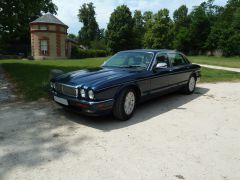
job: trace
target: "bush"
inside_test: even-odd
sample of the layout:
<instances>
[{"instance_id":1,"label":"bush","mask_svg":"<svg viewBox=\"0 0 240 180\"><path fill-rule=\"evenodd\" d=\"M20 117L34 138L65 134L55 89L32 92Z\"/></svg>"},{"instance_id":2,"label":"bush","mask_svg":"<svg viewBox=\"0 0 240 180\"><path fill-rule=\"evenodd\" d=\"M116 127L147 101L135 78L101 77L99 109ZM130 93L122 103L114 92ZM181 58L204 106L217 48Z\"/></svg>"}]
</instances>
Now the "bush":
<instances>
[{"instance_id":1,"label":"bush","mask_svg":"<svg viewBox=\"0 0 240 180\"><path fill-rule=\"evenodd\" d=\"M105 57L109 54L104 50L90 50L92 49L86 50L80 49L76 47L73 47L71 53L71 58L76 59L88 58L99 57Z\"/></svg>"}]
</instances>

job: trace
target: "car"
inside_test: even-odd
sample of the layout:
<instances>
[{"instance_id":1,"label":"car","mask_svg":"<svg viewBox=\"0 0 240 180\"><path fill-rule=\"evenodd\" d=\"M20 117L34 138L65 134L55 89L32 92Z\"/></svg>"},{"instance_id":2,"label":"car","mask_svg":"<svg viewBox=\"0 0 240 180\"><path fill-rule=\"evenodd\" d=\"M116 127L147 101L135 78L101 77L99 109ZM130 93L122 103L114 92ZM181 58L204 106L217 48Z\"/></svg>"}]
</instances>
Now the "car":
<instances>
[{"instance_id":1,"label":"car","mask_svg":"<svg viewBox=\"0 0 240 180\"><path fill-rule=\"evenodd\" d=\"M137 104L147 99L175 91L180 90L187 94L192 94L195 89L196 83L199 79L201 74L199 65L191 63L184 54L173 50L160 49L156 50L141 49L139 50L129 50L118 52L102 64L102 66L96 69L74 71L56 76L50 80L51 88L51 93L54 101L63 106L68 107L88 115L101 115L111 113L119 120L127 120L131 118L134 113Z\"/></svg>"}]
</instances>

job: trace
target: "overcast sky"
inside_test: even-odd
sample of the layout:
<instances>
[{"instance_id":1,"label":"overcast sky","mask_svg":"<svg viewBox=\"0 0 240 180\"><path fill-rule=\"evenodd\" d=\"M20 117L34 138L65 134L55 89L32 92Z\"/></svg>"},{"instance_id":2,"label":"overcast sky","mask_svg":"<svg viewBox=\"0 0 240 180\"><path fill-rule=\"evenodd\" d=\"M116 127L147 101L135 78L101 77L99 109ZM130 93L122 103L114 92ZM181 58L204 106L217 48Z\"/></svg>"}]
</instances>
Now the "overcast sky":
<instances>
[{"instance_id":1,"label":"overcast sky","mask_svg":"<svg viewBox=\"0 0 240 180\"><path fill-rule=\"evenodd\" d=\"M149 10L155 12L162 8L166 8L170 10L170 15L172 15L173 11L183 4L185 4L191 12L192 7L199 4L205 0L66 0L52 0L58 7L57 17L67 25L69 26L68 33L78 34L78 32L82 25L78 20L77 14L80 7L83 3L93 2L95 7L96 14L96 18L100 28L106 28L111 14L116 7L120 5L124 4L128 6L132 12L137 9L144 12ZM215 4L220 5L225 5L227 0L215 0Z\"/></svg>"}]
</instances>

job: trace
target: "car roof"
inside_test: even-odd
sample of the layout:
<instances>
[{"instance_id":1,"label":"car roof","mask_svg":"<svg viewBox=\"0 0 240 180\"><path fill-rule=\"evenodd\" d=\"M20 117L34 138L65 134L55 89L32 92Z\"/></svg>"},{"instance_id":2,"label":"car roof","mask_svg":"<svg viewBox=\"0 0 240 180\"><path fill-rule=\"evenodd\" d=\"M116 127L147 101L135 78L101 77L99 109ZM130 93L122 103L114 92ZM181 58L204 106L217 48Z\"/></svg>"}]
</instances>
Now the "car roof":
<instances>
[{"instance_id":1,"label":"car roof","mask_svg":"<svg viewBox=\"0 0 240 180\"><path fill-rule=\"evenodd\" d=\"M119 51L122 52L148 52L155 53L162 52L165 53L163 52L168 53L176 53L177 51L176 50L162 49L134 49L132 50Z\"/></svg>"}]
</instances>

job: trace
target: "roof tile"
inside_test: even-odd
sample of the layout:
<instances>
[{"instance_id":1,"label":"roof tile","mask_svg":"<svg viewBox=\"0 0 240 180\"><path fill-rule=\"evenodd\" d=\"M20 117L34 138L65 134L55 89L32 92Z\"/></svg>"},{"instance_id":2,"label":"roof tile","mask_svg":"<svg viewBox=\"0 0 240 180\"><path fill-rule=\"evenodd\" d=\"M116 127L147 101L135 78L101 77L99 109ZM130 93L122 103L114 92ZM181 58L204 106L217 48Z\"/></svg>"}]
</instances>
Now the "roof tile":
<instances>
[{"instance_id":1,"label":"roof tile","mask_svg":"<svg viewBox=\"0 0 240 180\"><path fill-rule=\"evenodd\" d=\"M62 25L66 26L68 25L66 25L61 21L53 15L49 13L48 13L44 15L31 22L32 23L49 23Z\"/></svg>"}]
</instances>

